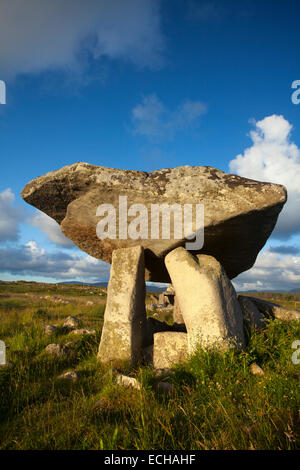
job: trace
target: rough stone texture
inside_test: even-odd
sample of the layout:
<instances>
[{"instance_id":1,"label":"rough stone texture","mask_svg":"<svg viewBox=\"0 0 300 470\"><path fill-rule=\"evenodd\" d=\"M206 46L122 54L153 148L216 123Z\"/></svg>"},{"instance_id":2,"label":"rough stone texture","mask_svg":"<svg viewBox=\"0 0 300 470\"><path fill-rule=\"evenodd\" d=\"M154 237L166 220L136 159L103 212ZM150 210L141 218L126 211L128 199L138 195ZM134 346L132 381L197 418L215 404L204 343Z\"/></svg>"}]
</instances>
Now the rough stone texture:
<instances>
[{"instance_id":1,"label":"rough stone texture","mask_svg":"<svg viewBox=\"0 0 300 470\"><path fill-rule=\"evenodd\" d=\"M76 317L72 316L68 316L65 320L62 327L71 329L73 328L77 328L80 324L80 320Z\"/></svg>"},{"instance_id":2,"label":"rough stone texture","mask_svg":"<svg viewBox=\"0 0 300 470\"><path fill-rule=\"evenodd\" d=\"M243 318L241 309L233 286L219 262L211 256L203 255L193 256L183 248L179 247L166 256L165 262L172 281L188 333L188 342L189 352L192 353L198 345L204 348L216 348L225 349L233 347L240 347L244 346Z\"/></svg>"},{"instance_id":3,"label":"rough stone texture","mask_svg":"<svg viewBox=\"0 0 300 470\"><path fill-rule=\"evenodd\" d=\"M174 322L178 324L184 324L184 320L181 312L180 307L177 296L175 295L174 303L173 316Z\"/></svg>"},{"instance_id":4,"label":"rough stone texture","mask_svg":"<svg viewBox=\"0 0 300 470\"><path fill-rule=\"evenodd\" d=\"M245 324L247 329L251 332L255 330L264 328L266 325L266 320L265 316L261 313L253 302L246 296L239 295L238 300L240 304L244 319Z\"/></svg>"},{"instance_id":5,"label":"rough stone texture","mask_svg":"<svg viewBox=\"0 0 300 470\"><path fill-rule=\"evenodd\" d=\"M61 344L56 344L52 343L54 344L49 344L45 349L45 351L47 354L55 356L60 358L64 357L68 355L70 351L69 350L67 347Z\"/></svg>"},{"instance_id":6,"label":"rough stone texture","mask_svg":"<svg viewBox=\"0 0 300 470\"><path fill-rule=\"evenodd\" d=\"M256 306L266 317L273 318L284 321L300 321L300 310L293 310L287 309L281 306L274 303L253 297L248 297Z\"/></svg>"},{"instance_id":7,"label":"rough stone texture","mask_svg":"<svg viewBox=\"0 0 300 470\"><path fill-rule=\"evenodd\" d=\"M115 379L116 384L137 389L137 390L141 390L141 385L138 381L137 379L120 374L118 374Z\"/></svg>"},{"instance_id":8,"label":"rough stone texture","mask_svg":"<svg viewBox=\"0 0 300 470\"><path fill-rule=\"evenodd\" d=\"M92 329L76 329L72 331L72 334L77 335L94 335L96 334L96 330Z\"/></svg>"},{"instance_id":9,"label":"rough stone texture","mask_svg":"<svg viewBox=\"0 0 300 470\"><path fill-rule=\"evenodd\" d=\"M58 376L57 379L61 380L65 380L73 382L77 382L79 378L78 375L75 371L70 371L65 373L64 373Z\"/></svg>"},{"instance_id":10,"label":"rough stone texture","mask_svg":"<svg viewBox=\"0 0 300 470\"><path fill-rule=\"evenodd\" d=\"M101 362L105 362L119 360L127 360L134 364L141 358L146 326L145 298L144 261L143 247L137 246L132 248L115 250L113 254L110 278L107 291L107 300L104 318L104 322L99 350L98 357Z\"/></svg>"},{"instance_id":11,"label":"rough stone texture","mask_svg":"<svg viewBox=\"0 0 300 470\"><path fill-rule=\"evenodd\" d=\"M51 335L52 334L56 331L57 331L57 327L52 325L45 325L43 329L45 334L47 335Z\"/></svg>"},{"instance_id":12,"label":"rough stone texture","mask_svg":"<svg viewBox=\"0 0 300 470\"><path fill-rule=\"evenodd\" d=\"M262 376L265 375L265 374L263 370L258 364L254 363L252 363L250 367L250 371L252 375L258 375Z\"/></svg>"},{"instance_id":13,"label":"rough stone texture","mask_svg":"<svg viewBox=\"0 0 300 470\"><path fill-rule=\"evenodd\" d=\"M259 252L270 235L276 223L278 215L286 200L286 191L283 186L260 182L225 173L212 167L196 167L184 166L176 168L158 170L150 173L99 167L84 163L76 163L35 179L26 185L22 192L23 199L47 214L59 223L64 234L72 240L77 246L90 255L110 263L114 249L133 246L139 243L145 248L146 273L148 280L170 282L163 260L165 255L176 247L185 245L186 239L178 240L151 240L149 227L148 240L114 239L99 240L96 234L96 226L100 219L96 214L96 209L100 204L109 203L118 208L120 195L127 195L129 206L134 203L141 203L147 206L149 215L152 203L205 204L205 237L204 246L199 252L214 256L223 266L230 279L252 267ZM119 221L117 212L117 227Z\"/></svg>"},{"instance_id":14,"label":"rough stone texture","mask_svg":"<svg viewBox=\"0 0 300 470\"><path fill-rule=\"evenodd\" d=\"M170 368L179 362L183 361L187 358L188 352L188 342L186 333L166 331L154 334L153 362L154 368L159 369L166 369Z\"/></svg>"},{"instance_id":15,"label":"rough stone texture","mask_svg":"<svg viewBox=\"0 0 300 470\"><path fill-rule=\"evenodd\" d=\"M182 332L186 333L187 332L186 328L184 324L179 324L175 323L172 325L170 325L165 322L156 319L152 317L148 317L146 321L146 334L144 342L145 346L151 345L152 344L153 346L154 340L154 335L157 333L169 331L174 332Z\"/></svg>"}]
</instances>

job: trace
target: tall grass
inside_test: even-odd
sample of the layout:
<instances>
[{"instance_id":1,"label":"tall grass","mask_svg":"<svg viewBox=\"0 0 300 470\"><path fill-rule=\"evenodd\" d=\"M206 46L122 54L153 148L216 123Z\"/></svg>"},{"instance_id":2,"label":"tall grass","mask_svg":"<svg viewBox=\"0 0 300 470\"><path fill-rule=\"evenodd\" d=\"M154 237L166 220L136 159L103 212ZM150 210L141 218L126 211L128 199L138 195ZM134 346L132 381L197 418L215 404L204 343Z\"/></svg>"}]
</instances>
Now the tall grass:
<instances>
[{"instance_id":1,"label":"tall grass","mask_svg":"<svg viewBox=\"0 0 300 470\"><path fill-rule=\"evenodd\" d=\"M128 389L115 384L111 374L97 362L96 358L103 320L104 304L98 304L95 296L95 305L89 306L81 303L56 305L49 300L22 300L21 304L12 308L3 307L0 312L0 337L8 346L7 357L14 367L0 370L0 449L254 449L299 449L299 389L300 365L293 364L291 360L293 340L300 339L300 327L295 323L287 324L277 321L269 322L264 332L252 336L245 351L221 353L198 351L187 363L176 366L173 374L165 379L173 385L173 391L169 395L159 393L156 386L158 381L151 367L141 366L128 373L139 379L143 386L141 390ZM62 324L65 317L71 314L77 316L83 321L83 326L96 328L96 336L75 337L59 328L52 336L45 336L42 327L46 324ZM75 340L70 357L59 359L50 358L43 352L48 343L63 343ZM76 370L79 376L78 382L68 383L58 380L56 376L68 370ZM264 376L251 376L249 365L255 361L266 371Z\"/></svg>"}]
</instances>

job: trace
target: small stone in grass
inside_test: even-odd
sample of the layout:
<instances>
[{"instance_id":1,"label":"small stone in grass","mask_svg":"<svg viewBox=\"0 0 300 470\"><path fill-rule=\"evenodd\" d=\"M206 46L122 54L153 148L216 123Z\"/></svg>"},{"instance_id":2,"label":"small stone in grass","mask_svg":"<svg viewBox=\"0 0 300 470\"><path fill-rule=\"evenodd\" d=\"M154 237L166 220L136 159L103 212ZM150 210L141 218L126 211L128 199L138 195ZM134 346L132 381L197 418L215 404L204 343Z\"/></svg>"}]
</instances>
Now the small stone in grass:
<instances>
[{"instance_id":1,"label":"small stone in grass","mask_svg":"<svg viewBox=\"0 0 300 470\"><path fill-rule=\"evenodd\" d=\"M116 384L121 385L127 387L131 387L136 389L139 390L141 389L141 385L137 380L137 379L120 374L118 374L115 380Z\"/></svg>"},{"instance_id":2,"label":"small stone in grass","mask_svg":"<svg viewBox=\"0 0 300 470\"><path fill-rule=\"evenodd\" d=\"M58 379L62 380L66 380L74 382L77 382L79 377L78 378L78 374L74 371L71 371L64 373L57 377Z\"/></svg>"},{"instance_id":3,"label":"small stone in grass","mask_svg":"<svg viewBox=\"0 0 300 470\"><path fill-rule=\"evenodd\" d=\"M57 329L57 327L52 325L46 325L43 330L46 335L50 335L54 333Z\"/></svg>"},{"instance_id":4,"label":"small stone in grass","mask_svg":"<svg viewBox=\"0 0 300 470\"><path fill-rule=\"evenodd\" d=\"M261 376L265 374L265 373L261 367L257 364L256 363L252 363L250 367L250 371L252 375L259 375Z\"/></svg>"},{"instance_id":5,"label":"small stone in grass","mask_svg":"<svg viewBox=\"0 0 300 470\"><path fill-rule=\"evenodd\" d=\"M167 382L159 382L157 385L157 390L160 392L168 394L172 392L174 389L173 385Z\"/></svg>"},{"instance_id":6,"label":"small stone in grass","mask_svg":"<svg viewBox=\"0 0 300 470\"><path fill-rule=\"evenodd\" d=\"M63 327L66 328L76 328L80 325L80 321L77 317L73 316L68 316L65 320L63 324Z\"/></svg>"},{"instance_id":7,"label":"small stone in grass","mask_svg":"<svg viewBox=\"0 0 300 470\"><path fill-rule=\"evenodd\" d=\"M50 344L45 348L45 352L50 355L52 355L58 357L62 357L67 356L70 351L69 350L67 347L61 344Z\"/></svg>"}]
</instances>

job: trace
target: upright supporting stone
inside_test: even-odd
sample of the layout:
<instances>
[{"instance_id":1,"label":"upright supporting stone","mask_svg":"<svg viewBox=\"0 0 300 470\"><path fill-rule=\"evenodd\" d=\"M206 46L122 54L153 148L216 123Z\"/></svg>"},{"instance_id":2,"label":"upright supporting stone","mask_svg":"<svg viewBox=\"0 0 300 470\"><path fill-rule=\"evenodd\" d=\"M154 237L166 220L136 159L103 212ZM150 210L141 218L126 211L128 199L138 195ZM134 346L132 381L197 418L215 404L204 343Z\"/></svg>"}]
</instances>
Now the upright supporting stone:
<instances>
[{"instance_id":1,"label":"upright supporting stone","mask_svg":"<svg viewBox=\"0 0 300 470\"><path fill-rule=\"evenodd\" d=\"M98 355L98 358L101 362L129 360L131 364L135 364L141 357L146 324L145 301L145 279L144 252L142 247L137 246L132 248L118 249L113 252L110 279L108 286L107 297L107 302L104 317L104 322Z\"/></svg>"},{"instance_id":2,"label":"upright supporting stone","mask_svg":"<svg viewBox=\"0 0 300 470\"><path fill-rule=\"evenodd\" d=\"M193 256L181 246L168 254L165 259L166 266L172 281L188 333L188 347L189 353L193 353L196 347L226 349L233 347L240 347L244 346L243 317L235 290L219 262L211 256L203 255Z\"/></svg>"}]
</instances>

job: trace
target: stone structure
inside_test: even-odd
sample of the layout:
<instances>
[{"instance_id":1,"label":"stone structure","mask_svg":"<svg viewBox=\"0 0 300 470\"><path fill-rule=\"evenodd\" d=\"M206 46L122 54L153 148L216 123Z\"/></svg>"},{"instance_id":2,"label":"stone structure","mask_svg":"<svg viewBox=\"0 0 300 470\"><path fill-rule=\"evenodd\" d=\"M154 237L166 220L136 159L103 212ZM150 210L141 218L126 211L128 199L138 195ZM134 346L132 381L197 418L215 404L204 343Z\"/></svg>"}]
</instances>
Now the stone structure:
<instances>
[{"instance_id":1,"label":"stone structure","mask_svg":"<svg viewBox=\"0 0 300 470\"><path fill-rule=\"evenodd\" d=\"M175 332L167 331L154 334L153 362L154 367L157 369L169 369L177 363L185 360L188 356L188 342L187 333L181 332Z\"/></svg>"},{"instance_id":2,"label":"stone structure","mask_svg":"<svg viewBox=\"0 0 300 470\"><path fill-rule=\"evenodd\" d=\"M226 173L211 167L196 167L184 166L176 168L158 170L150 173L99 167L84 163L77 163L39 177L27 184L21 193L24 200L47 214L60 224L62 232L80 248L91 256L111 263L113 250L140 245L144 247L145 253L146 276L148 280L170 282L169 276L164 264L165 255L178 246L185 246L186 239L151 239L150 226L151 204L161 204L203 204L205 208L204 219L204 246L199 252L213 256L221 263L230 279L253 266L258 253L264 245L276 224L277 218L286 200L286 191L283 186L255 181ZM96 227L100 219L96 214L98 206L102 204L111 204L118 209L120 196L127 196L128 208L134 203L141 203L147 208L149 216L148 238L135 240L118 237L99 240L96 233ZM116 224L119 228L119 210L116 211Z\"/></svg>"},{"instance_id":3,"label":"stone structure","mask_svg":"<svg viewBox=\"0 0 300 470\"><path fill-rule=\"evenodd\" d=\"M179 247L167 255L165 259L166 266L169 272L178 300L188 334L188 347L191 354L197 346L208 348L214 347L221 348L240 347L244 345L243 323L242 312L234 288L221 265L214 257L203 255L193 256L183 248Z\"/></svg>"},{"instance_id":4,"label":"stone structure","mask_svg":"<svg viewBox=\"0 0 300 470\"><path fill-rule=\"evenodd\" d=\"M234 175L230 175L211 167L192 167L188 166L159 170L149 173L92 166L86 163L77 163L37 178L26 185L22 192L24 200L41 210L58 222L63 233L85 252L94 257L112 264L103 327L98 356L101 362L129 361L132 365L148 356L157 369L167 369L177 362L183 360L198 347L225 349L243 346L245 342L243 325L251 330L263 327L265 316L288 320L299 319L300 312L292 312L270 303L242 296L238 298L230 280L253 265L260 250L264 245L271 233L286 199L286 191L283 186L255 181ZM180 207L199 204L204 205L204 245L195 251L187 251L186 246L190 233L185 233L176 239L169 212L162 213L171 223L170 237L166 239L160 231L157 238L151 236L151 208L156 204ZM157 303L167 310L173 310L174 326L145 316L145 279L173 283L159 298ZM132 204L142 204L148 218L148 234L136 239L120 235L120 223L125 214L125 232L129 231L130 217L119 209L120 197L125 197L128 209ZM98 206L109 203L115 209L116 235L109 234L110 238L100 239L96 230L99 219ZM49 345L46 351L58 356L64 353L62 345ZM195 231L195 210L193 216L191 232ZM75 329L79 325L67 325Z\"/></svg>"},{"instance_id":5,"label":"stone structure","mask_svg":"<svg viewBox=\"0 0 300 470\"><path fill-rule=\"evenodd\" d=\"M98 357L101 362L124 360L129 361L133 364L141 359L144 338L146 327L145 299L144 262L144 252L142 247L138 246L137 247L115 250L113 254L110 279L108 287L106 307L104 317L104 322L99 350Z\"/></svg>"}]
</instances>

